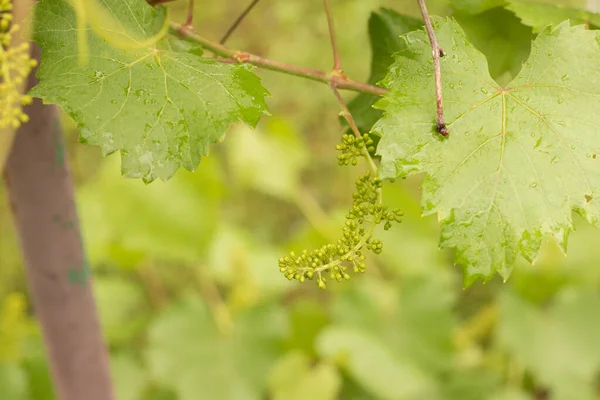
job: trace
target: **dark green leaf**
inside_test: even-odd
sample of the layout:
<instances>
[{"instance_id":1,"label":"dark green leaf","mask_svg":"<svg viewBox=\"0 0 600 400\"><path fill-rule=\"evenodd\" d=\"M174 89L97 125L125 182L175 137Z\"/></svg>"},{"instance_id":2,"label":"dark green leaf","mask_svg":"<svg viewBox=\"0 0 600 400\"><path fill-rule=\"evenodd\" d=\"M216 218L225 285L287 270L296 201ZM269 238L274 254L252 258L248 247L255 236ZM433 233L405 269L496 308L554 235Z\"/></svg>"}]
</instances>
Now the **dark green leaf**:
<instances>
[{"instance_id":1,"label":"dark green leaf","mask_svg":"<svg viewBox=\"0 0 600 400\"><path fill-rule=\"evenodd\" d=\"M400 35L421 28L423 24L422 21L409 16L401 15L390 9L383 8L378 12L372 13L368 23L368 27L372 53L371 64L371 75L368 81L371 84L377 84L385 75L388 67L392 64L393 60L392 55L406 46ZM368 132L372 126L381 116L381 111L377 110L372 107L378 98L368 94L360 94L348 104L349 109L353 116L358 127L361 132Z\"/></svg>"}]
</instances>

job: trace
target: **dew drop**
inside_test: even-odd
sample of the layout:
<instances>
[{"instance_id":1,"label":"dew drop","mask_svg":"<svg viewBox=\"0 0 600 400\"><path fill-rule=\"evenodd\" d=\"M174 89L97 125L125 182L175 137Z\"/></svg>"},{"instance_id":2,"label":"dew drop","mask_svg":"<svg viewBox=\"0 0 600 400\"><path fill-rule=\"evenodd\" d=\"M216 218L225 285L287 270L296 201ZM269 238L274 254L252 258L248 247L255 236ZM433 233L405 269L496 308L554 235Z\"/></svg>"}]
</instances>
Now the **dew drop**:
<instances>
[{"instance_id":1,"label":"dew drop","mask_svg":"<svg viewBox=\"0 0 600 400\"><path fill-rule=\"evenodd\" d=\"M564 74L561 79L563 80L561 81L565 81L569 80L569 78L568 74Z\"/></svg>"},{"instance_id":2,"label":"dew drop","mask_svg":"<svg viewBox=\"0 0 600 400\"><path fill-rule=\"evenodd\" d=\"M486 89L487 88L482 87L481 90L482 93L487 94L490 92Z\"/></svg>"},{"instance_id":3,"label":"dew drop","mask_svg":"<svg viewBox=\"0 0 600 400\"><path fill-rule=\"evenodd\" d=\"M571 147L571 150L575 150L576 148L573 144Z\"/></svg>"},{"instance_id":4,"label":"dew drop","mask_svg":"<svg viewBox=\"0 0 600 400\"><path fill-rule=\"evenodd\" d=\"M535 188L539 185L535 182L533 183L531 183L530 186L531 188Z\"/></svg>"}]
</instances>

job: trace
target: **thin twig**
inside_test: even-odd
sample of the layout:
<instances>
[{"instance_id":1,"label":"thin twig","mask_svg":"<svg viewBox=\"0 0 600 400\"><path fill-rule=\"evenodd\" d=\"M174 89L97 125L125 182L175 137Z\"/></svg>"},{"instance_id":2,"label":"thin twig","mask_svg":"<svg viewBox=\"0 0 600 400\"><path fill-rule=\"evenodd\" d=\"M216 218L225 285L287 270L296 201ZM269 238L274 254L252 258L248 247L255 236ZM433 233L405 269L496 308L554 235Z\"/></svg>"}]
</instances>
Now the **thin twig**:
<instances>
[{"instance_id":1,"label":"thin twig","mask_svg":"<svg viewBox=\"0 0 600 400\"><path fill-rule=\"evenodd\" d=\"M436 130L444 136L448 135L449 131L444 121L443 110L442 87L441 77L440 58L446 55L444 52L439 46L432 26L431 19L429 15L425 4L425 0L417 0L422 14L432 50L432 54L434 69L435 87L436 95L437 117Z\"/></svg>"},{"instance_id":2,"label":"thin twig","mask_svg":"<svg viewBox=\"0 0 600 400\"><path fill-rule=\"evenodd\" d=\"M345 102L341 96L334 83L331 83L330 86L336 98L342 109L344 118L345 118L354 134L358 138L362 136L354 120L354 119ZM366 146L363 149L363 154L374 174L377 174L377 167L369 153Z\"/></svg>"},{"instance_id":3,"label":"thin twig","mask_svg":"<svg viewBox=\"0 0 600 400\"><path fill-rule=\"evenodd\" d=\"M188 12L185 24L183 24L187 27L192 27L193 16L194 8L194 0L188 0Z\"/></svg>"},{"instance_id":4,"label":"thin twig","mask_svg":"<svg viewBox=\"0 0 600 400\"><path fill-rule=\"evenodd\" d=\"M327 21L329 30L329 34L332 48L334 61L334 65L333 70L336 71L341 71L341 60L338 47L336 38L334 22L329 0L323 0L324 9L327 17Z\"/></svg>"},{"instance_id":5,"label":"thin twig","mask_svg":"<svg viewBox=\"0 0 600 400\"><path fill-rule=\"evenodd\" d=\"M230 36L237 28L254 7L258 4L260 0L253 0L249 6L243 11L228 29L221 39L219 43L224 44Z\"/></svg>"},{"instance_id":6,"label":"thin twig","mask_svg":"<svg viewBox=\"0 0 600 400\"><path fill-rule=\"evenodd\" d=\"M191 30L184 26L171 21L171 28L174 33L193 41L197 43L204 48L223 58L215 59L218 61L226 63L245 63L257 66L266 69L276 71L309 79L329 84L334 83L337 88L349 90L379 96L385 94L389 91L380 87L354 81L340 74L329 74L322 71L296 66L267 59L261 57L250 53L232 50L218 43L213 42L196 34Z\"/></svg>"}]
</instances>

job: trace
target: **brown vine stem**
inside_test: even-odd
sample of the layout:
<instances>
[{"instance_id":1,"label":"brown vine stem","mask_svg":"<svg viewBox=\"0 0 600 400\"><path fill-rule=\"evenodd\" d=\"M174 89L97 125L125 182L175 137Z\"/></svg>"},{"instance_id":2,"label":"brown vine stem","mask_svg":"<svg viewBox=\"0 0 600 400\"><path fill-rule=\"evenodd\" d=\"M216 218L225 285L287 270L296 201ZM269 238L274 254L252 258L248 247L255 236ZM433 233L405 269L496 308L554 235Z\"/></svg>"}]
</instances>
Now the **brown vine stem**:
<instances>
[{"instance_id":1,"label":"brown vine stem","mask_svg":"<svg viewBox=\"0 0 600 400\"><path fill-rule=\"evenodd\" d=\"M323 0L323 3L327 19L328 26L332 49L333 52L334 64L333 70L337 72L341 72L341 59L337 43L335 32L335 27L332 13L329 0Z\"/></svg>"},{"instance_id":2,"label":"brown vine stem","mask_svg":"<svg viewBox=\"0 0 600 400\"><path fill-rule=\"evenodd\" d=\"M187 18L185 24L185 26L191 27L192 25L193 18L194 4L194 0L189 0L188 5L188 13Z\"/></svg>"},{"instance_id":3,"label":"brown vine stem","mask_svg":"<svg viewBox=\"0 0 600 400\"><path fill-rule=\"evenodd\" d=\"M443 107L442 88L441 75L440 58L446 55L444 51L439 47L433 28L429 14L426 7L425 0L417 0L421 11L431 46L434 69L436 100L437 113L436 130L444 136L448 135L449 131L445 123L443 113Z\"/></svg>"},{"instance_id":4,"label":"brown vine stem","mask_svg":"<svg viewBox=\"0 0 600 400\"><path fill-rule=\"evenodd\" d=\"M221 39L219 43L224 44L233 32L234 32L244 19L252 10L259 2L261 0L253 0L250 4L238 17L228 29Z\"/></svg>"},{"instance_id":5,"label":"brown vine stem","mask_svg":"<svg viewBox=\"0 0 600 400\"><path fill-rule=\"evenodd\" d=\"M196 34L189 28L175 22L171 22L171 29L175 34L197 43L204 48L223 58L218 58L217 61L228 63L245 63L269 70L276 71L313 80L329 84L334 83L337 88L370 94L376 96L380 96L389 92L386 89L376 86L354 81L346 77L339 74L329 74L318 70L296 66L268 59L249 53L230 49L218 43L213 42L201 36Z\"/></svg>"}]
</instances>

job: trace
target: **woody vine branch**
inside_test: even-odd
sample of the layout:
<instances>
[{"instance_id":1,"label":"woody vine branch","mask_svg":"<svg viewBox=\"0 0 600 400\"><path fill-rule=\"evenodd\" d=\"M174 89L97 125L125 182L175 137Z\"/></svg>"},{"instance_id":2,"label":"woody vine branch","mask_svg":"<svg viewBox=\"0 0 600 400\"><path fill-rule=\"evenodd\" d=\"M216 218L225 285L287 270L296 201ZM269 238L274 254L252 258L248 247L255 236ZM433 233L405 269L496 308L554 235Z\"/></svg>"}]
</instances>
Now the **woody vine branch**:
<instances>
[{"instance_id":1,"label":"woody vine branch","mask_svg":"<svg viewBox=\"0 0 600 400\"><path fill-rule=\"evenodd\" d=\"M284 73L309 79L328 84L336 93L338 89L349 90L377 96L381 96L389 92L386 88L355 81L344 75L341 69L341 61L337 45L332 15L329 0L323 0L325 10L327 18L334 59L334 67L330 73L314 69L297 66L269 59L247 52L230 49L223 44L260 0L254 0L228 29L220 42L215 42L195 33L191 24L191 10L188 14L185 24L170 22L171 33L195 42L205 49L215 54L219 62L235 64L250 64L265 69ZM436 131L445 137L449 132L444 119L440 59L446 54L439 46L436 38L428 11L424 0L417 0L419 5L431 46L434 71L436 106ZM157 5L174 0L155 0L151 5ZM345 108L344 114L351 128L353 124L349 118ZM338 92L336 98L341 99ZM191 5L193 0L189 0ZM357 130L352 130L356 134Z\"/></svg>"}]
</instances>

